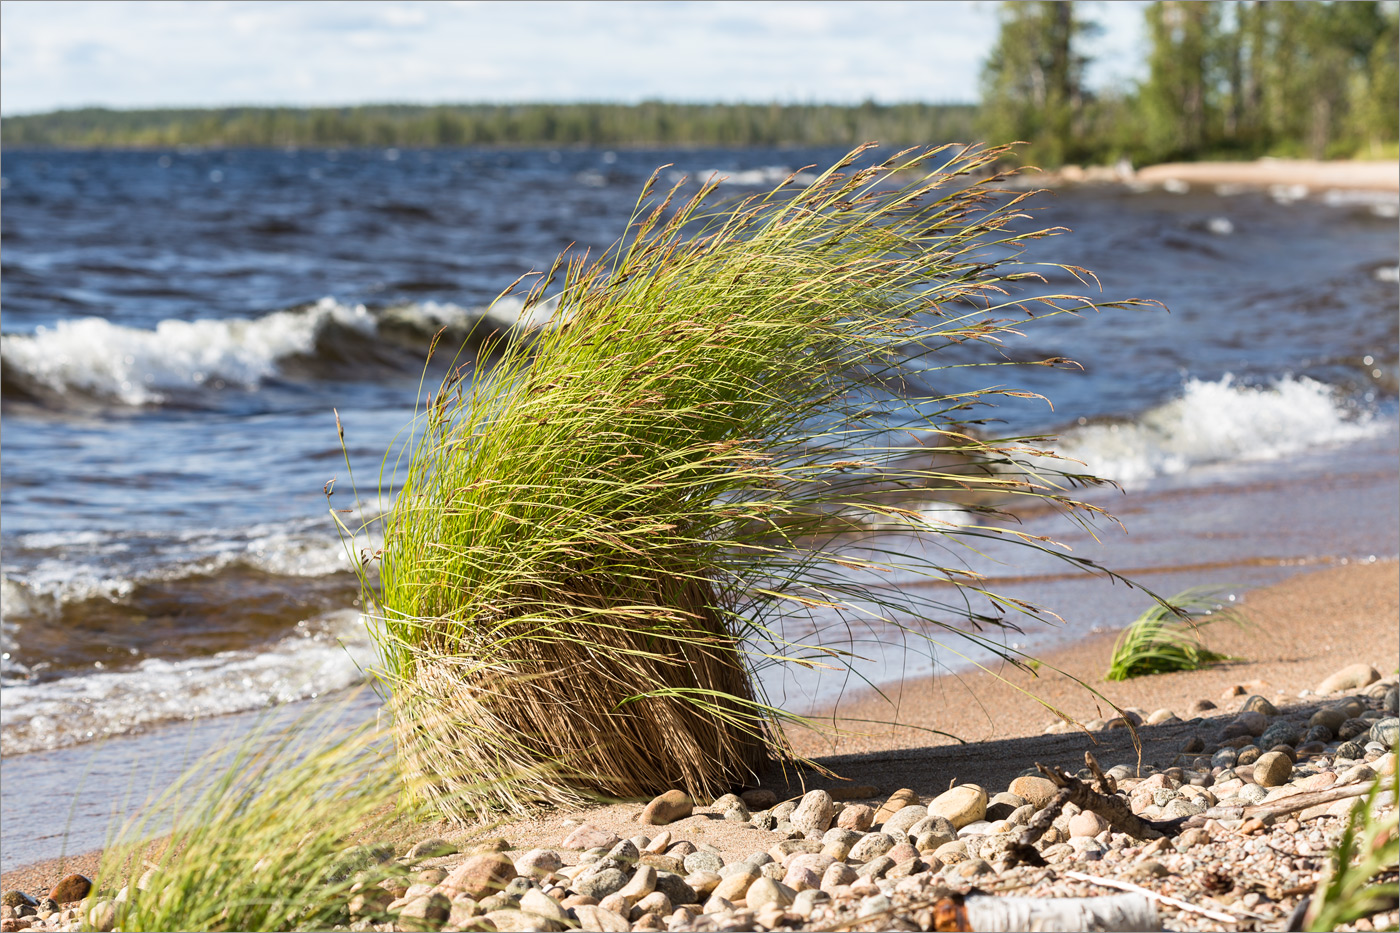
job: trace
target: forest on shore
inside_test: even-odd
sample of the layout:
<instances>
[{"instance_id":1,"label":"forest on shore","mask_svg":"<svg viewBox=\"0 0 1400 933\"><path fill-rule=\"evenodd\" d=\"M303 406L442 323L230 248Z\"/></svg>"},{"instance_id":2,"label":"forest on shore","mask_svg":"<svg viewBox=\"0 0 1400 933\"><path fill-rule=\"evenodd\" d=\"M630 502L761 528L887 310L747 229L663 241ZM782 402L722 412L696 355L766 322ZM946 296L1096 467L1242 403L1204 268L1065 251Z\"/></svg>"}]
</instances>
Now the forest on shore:
<instances>
[{"instance_id":1,"label":"forest on shore","mask_svg":"<svg viewBox=\"0 0 1400 933\"><path fill-rule=\"evenodd\" d=\"M121 110L88 108L3 118L0 134L8 148L333 147L721 147L846 146L868 140L910 146L956 140L1027 141L1026 158L1042 166L1271 156L1325 158L1395 158L1400 150L1400 9L1394 1L1159 0L1144 7L1145 77L1125 87L1090 89L1084 77L1093 59L1084 49L1101 28L1093 18L1095 5L1068 0L1001 3L998 39L982 68L980 103L890 103L832 104L639 102L499 103Z\"/></svg>"}]
</instances>

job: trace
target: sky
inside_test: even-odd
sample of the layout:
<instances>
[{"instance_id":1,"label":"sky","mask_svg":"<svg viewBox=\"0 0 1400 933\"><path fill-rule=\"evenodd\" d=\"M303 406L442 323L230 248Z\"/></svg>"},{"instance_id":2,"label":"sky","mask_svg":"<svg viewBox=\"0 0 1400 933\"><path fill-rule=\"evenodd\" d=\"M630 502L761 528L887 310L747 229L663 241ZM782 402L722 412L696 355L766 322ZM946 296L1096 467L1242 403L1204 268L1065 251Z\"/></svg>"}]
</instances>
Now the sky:
<instances>
[{"instance_id":1,"label":"sky","mask_svg":"<svg viewBox=\"0 0 1400 933\"><path fill-rule=\"evenodd\" d=\"M0 112L11 115L85 106L121 108L245 105L313 106L364 103L425 103L595 100L629 102L644 100L852 103L863 101L974 102L981 65L996 38L997 4L975 0L709 0L589 0L524 2L520 0L426 0L306 2L302 0L3 0L0 4ZM1140 74L1142 2L1084 3L1083 10L1105 27L1088 51L1097 58L1088 80L1098 86Z\"/></svg>"}]
</instances>

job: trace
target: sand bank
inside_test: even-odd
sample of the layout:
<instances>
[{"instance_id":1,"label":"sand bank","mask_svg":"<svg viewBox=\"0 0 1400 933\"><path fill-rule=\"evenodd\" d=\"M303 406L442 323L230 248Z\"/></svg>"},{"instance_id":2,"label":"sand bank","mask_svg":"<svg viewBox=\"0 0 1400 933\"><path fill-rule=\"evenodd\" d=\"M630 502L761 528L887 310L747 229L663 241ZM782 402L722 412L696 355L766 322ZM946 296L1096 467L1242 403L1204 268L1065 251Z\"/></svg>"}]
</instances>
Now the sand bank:
<instances>
[{"instance_id":1,"label":"sand bank","mask_svg":"<svg viewBox=\"0 0 1400 933\"><path fill-rule=\"evenodd\" d=\"M1260 186L1301 185L1310 188L1400 191L1400 164L1395 161L1327 161L1280 159L1262 159L1252 162L1221 162L1167 163L1145 167L1136 171L1131 179L1143 183L1160 184L1173 179L1191 184Z\"/></svg>"}]
</instances>

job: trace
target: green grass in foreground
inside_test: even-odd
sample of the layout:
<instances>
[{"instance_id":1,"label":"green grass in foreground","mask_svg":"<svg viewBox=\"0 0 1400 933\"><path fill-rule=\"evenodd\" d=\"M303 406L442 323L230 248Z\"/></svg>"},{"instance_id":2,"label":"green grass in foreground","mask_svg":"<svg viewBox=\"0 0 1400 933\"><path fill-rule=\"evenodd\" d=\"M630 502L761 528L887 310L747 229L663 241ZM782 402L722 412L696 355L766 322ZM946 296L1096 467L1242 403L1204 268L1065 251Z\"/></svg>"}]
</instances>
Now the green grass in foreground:
<instances>
[{"instance_id":1,"label":"green grass in foreground","mask_svg":"<svg viewBox=\"0 0 1400 933\"><path fill-rule=\"evenodd\" d=\"M1220 587L1197 587L1183 592L1162 603L1155 604L1139 616L1116 640L1105 680L1118 681L1152 674L1197 670L1230 658L1206 647L1201 639L1201 629L1210 623L1224 620L1240 622L1239 614L1222 606Z\"/></svg>"},{"instance_id":2,"label":"green grass in foreground","mask_svg":"<svg viewBox=\"0 0 1400 933\"><path fill-rule=\"evenodd\" d=\"M862 146L801 187L794 176L767 194L716 205L717 181L680 202L681 185L658 197L647 183L624 238L600 257L564 255L530 289L527 310L563 277L551 326L501 336L475 366L460 364L426 402L380 480L380 490L399 489L383 521L377 580L364 579L407 777L450 817L606 796L637 797L675 786L703 799L754 781L768 759L789 760L782 724L801 720L767 700L756 676L766 665L797 664L849 673L862 639L903 640L913 650L970 640L1011 657L981 630L1057 617L1038 606L990 592L965 560L993 541L1011 541L1090 571L1101 569L1045 539L1021 532L988 502L1043 502L1087 524L1097 513L1071 491L1100 481L1044 450L1046 439L990 435L987 406L1025 393L993 381L1011 356L1002 345L1048 317L1148 302L1099 303L1081 294L1010 295L1046 267L1092 287L1093 275L1077 267L1027 261L1025 246L1064 230L1034 226L1026 194L998 189L1005 174L986 175L1007 150L964 147L907 150L878 161ZM898 502L934 489L966 498L980 518L962 525ZM922 544L832 533L833 517L858 526L873 519L921 537ZM939 388L968 385L968 373L986 373L986 388ZM891 586L892 570L921 585ZM1069 366L1055 357L1018 365Z\"/></svg>"},{"instance_id":3,"label":"green grass in foreground","mask_svg":"<svg viewBox=\"0 0 1400 933\"><path fill-rule=\"evenodd\" d=\"M1340 841L1331 854L1332 866L1308 912L1311 919L1308 928L1311 932L1330 931L1382 910L1393 909L1400 894L1400 804L1400 769L1396 769L1386 778L1378 779L1370 793L1353 807ZM1384 789L1389 791L1391 803L1387 815L1379 815L1379 796Z\"/></svg>"},{"instance_id":4,"label":"green grass in foreground","mask_svg":"<svg viewBox=\"0 0 1400 933\"><path fill-rule=\"evenodd\" d=\"M212 754L188 772L107 847L95 884L108 897L125 886L126 900L114 903L116 928L128 930L242 930L326 929L349 920L346 910L351 883L359 879L373 881L403 868L385 860L394 854L348 843L353 834L370 840L389 819L411 816L397 807L400 785L396 766L384 756L392 751L392 741L365 728L352 732L326 726L337 717L330 711L321 720L296 722L280 734L254 733L231 749ZM169 840L153 848L149 840L169 828Z\"/></svg>"}]
</instances>

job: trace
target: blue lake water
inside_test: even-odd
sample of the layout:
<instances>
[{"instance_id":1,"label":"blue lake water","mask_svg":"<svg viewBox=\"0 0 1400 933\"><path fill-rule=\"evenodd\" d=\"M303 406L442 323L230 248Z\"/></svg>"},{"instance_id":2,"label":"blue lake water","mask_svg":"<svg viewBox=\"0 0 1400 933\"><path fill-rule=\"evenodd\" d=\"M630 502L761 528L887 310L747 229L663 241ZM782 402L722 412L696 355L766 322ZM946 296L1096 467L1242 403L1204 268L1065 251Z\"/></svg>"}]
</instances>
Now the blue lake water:
<instances>
[{"instance_id":1,"label":"blue lake water","mask_svg":"<svg viewBox=\"0 0 1400 933\"><path fill-rule=\"evenodd\" d=\"M348 554L327 514L324 483L347 478L333 410L338 410L357 477L371 485L383 454L412 414L428 339L440 326L459 336L479 320L508 327L520 305L492 300L520 273L543 269L569 244L600 249L622 234L642 183L659 164L697 179L718 171L737 194L767 189L798 168L833 161L838 151L326 151L6 152L3 163L0 508L3 638L0 745L5 757L5 868L53 852L19 846L13 782L65 769L90 742L106 738L104 757L192 718L239 714L334 693L361 682L375 654L362 629ZM1164 595L1200 582L1251 585L1328 562L1397 556L1397 198L1391 194L1101 187L1068 188L1038 198L1037 225L1062 224L1073 232L1036 246L1036 257L1087 266L1102 279L1104 298L1157 298L1170 312L1114 312L1040 322L1006 352L1016 358L1072 357L1084 371L1000 368L995 380L1051 399L1002 410L1007 432L1058 432L1060 447L1127 490L1094 495L1126 525L1093 538L1050 516L1026 516L1027 529L1062 537L1082 554L1134 572ZM1008 552L994 570L1013 593L1045 602L1066 618L1064 627L1007 637L1031 649L1125 623L1142 607L1142 594L1063 575L1063 569ZM865 675L874 681L958 663L958 657L904 652L875 632ZM768 688L789 703L826 702L834 688L814 681L777 679Z\"/></svg>"}]
</instances>

